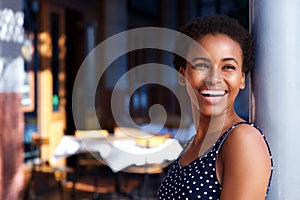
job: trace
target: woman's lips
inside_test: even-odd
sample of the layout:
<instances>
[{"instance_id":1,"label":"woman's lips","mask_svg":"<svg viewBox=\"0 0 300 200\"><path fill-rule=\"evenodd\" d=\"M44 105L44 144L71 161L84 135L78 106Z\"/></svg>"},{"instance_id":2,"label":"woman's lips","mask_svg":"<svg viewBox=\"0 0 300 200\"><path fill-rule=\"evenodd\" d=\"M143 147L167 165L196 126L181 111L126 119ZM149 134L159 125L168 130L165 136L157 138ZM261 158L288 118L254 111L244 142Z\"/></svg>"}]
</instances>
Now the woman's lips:
<instances>
[{"instance_id":1,"label":"woman's lips","mask_svg":"<svg viewBox=\"0 0 300 200\"><path fill-rule=\"evenodd\" d=\"M216 90L202 89L204 90L199 90L200 93L203 99L207 102L211 104L214 104L222 102L224 100L225 96L228 92L229 91L223 90Z\"/></svg>"},{"instance_id":2,"label":"woman's lips","mask_svg":"<svg viewBox=\"0 0 300 200\"><path fill-rule=\"evenodd\" d=\"M203 96L208 97L208 96L213 97L223 96L227 93L226 92L225 90L200 90L200 92Z\"/></svg>"}]
</instances>

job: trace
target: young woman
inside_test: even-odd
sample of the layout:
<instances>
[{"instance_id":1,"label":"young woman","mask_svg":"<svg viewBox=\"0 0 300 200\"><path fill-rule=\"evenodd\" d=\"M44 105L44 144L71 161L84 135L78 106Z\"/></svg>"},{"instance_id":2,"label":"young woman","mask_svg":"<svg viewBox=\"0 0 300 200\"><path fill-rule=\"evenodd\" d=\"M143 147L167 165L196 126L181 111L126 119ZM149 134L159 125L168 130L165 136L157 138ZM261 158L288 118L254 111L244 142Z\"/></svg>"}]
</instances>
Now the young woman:
<instances>
[{"instance_id":1,"label":"young woman","mask_svg":"<svg viewBox=\"0 0 300 200\"><path fill-rule=\"evenodd\" d=\"M253 55L252 40L247 31L235 20L225 16L209 16L200 18L196 18L181 28L180 32L192 38L200 44L204 51L197 51L191 44L187 48L178 43L176 48L186 49L186 60L176 54L173 63L181 75L180 83L186 86L193 108L196 127L196 133L183 153L171 166L158 192L158 199L183 199L262 200L266 198L272 174L272 162L269 147L261 131L254 125L243 120L234 110L234 103L240 89L245 89L245 74L250 71L253 65Z\"/></svg>"}]
</instances>

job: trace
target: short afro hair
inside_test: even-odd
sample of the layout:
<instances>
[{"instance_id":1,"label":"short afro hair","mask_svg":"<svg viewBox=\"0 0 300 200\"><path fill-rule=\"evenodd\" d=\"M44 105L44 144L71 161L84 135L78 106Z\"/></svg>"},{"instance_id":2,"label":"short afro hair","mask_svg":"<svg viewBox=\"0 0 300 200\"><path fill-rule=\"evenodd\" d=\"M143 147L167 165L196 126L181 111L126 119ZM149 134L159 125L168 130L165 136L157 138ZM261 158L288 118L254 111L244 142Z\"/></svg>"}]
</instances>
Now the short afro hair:
<instances>
[{"instance_id":1,"label":"short afro hair","mask_svg":"<svg viewBox=\"0 0 300 200\"><path fill-rule=\"evenodd\" d=\"M227 16L219 15L208 15L210 16L197 17L192 20L180 28L179 31L184 34L195 40L201 39L203 37L208 34L222 34L226 35L236 42L240 45L242 51L243 61L242 71L246 74L253 68L254 60L254 53L253 42L252 38L247 30L235 19L231 18ZM176 54L174 54L173 64L178 71L181 67L185 68L186 60L180 56ZM184 51L186 55L189 44L183 44L177 41L175 47L177 51Z\"/></svg>"}]
</instances>

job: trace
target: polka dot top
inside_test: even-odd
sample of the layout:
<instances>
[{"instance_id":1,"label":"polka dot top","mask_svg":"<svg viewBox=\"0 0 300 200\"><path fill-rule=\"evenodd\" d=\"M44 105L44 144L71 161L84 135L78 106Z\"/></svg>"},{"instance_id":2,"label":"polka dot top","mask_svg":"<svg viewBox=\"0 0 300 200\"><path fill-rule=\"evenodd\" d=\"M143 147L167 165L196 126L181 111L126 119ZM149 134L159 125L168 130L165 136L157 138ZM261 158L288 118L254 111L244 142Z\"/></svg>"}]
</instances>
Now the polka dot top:
<instances>
[{"instance_id":1,"label":"polka dot top","mask_svg":"<svg viewBox=\"0 0 300 200\"><path fill-rule=\"evenodd\" d=\"M206 200L219 200L222 187L218 180L217 180L215 163L218 152L222 144L230 132L236 127L241 124L248 124L258 129L262 135L266 142L268 148L271 155L270 149L266 140L260 129L256 127L252 124L247 122L240 122L230 128L218 139L216 143L211 146L202 156L196 159L186 166L180 167L180 157L176 160L174 162L170 168L167 175L161 185L158 192L158 196L157 196L159 200L178 200L182 199L187 200L201 199ZM270 156L272 168L268 189L269 190L273 168L272 155Z\"/></svg>"}]
</instances>

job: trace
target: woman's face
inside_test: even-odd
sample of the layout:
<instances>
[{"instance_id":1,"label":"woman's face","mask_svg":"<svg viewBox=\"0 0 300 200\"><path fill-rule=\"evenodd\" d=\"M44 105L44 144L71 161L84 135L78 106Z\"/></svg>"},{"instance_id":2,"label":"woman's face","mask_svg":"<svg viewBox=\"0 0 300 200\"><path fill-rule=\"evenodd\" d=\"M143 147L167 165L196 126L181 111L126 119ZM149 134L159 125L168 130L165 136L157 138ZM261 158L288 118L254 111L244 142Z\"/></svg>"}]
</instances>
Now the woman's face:
<instances>
[{"instance_id":1,"label":"woman's face","mask_svg":"<svg viewBox=\"0 0 300 200\"><path fill-rule=\"evenodd\" d=\"M233 113L234 111L234 102L239 90L245 88L245 75L242 71L243 60L242 55L242 51L240 45L229 37L222 34L209 34L197 40L205 51L195 51L193 47L190 47L187 57L191 62L186 64L185 69L181 68L180 72L185 78L188 81L187 88L190 98L196 97L192 101L200 111L201 115L208 116L212 116Z\"/></svg>"}]
</instances>

